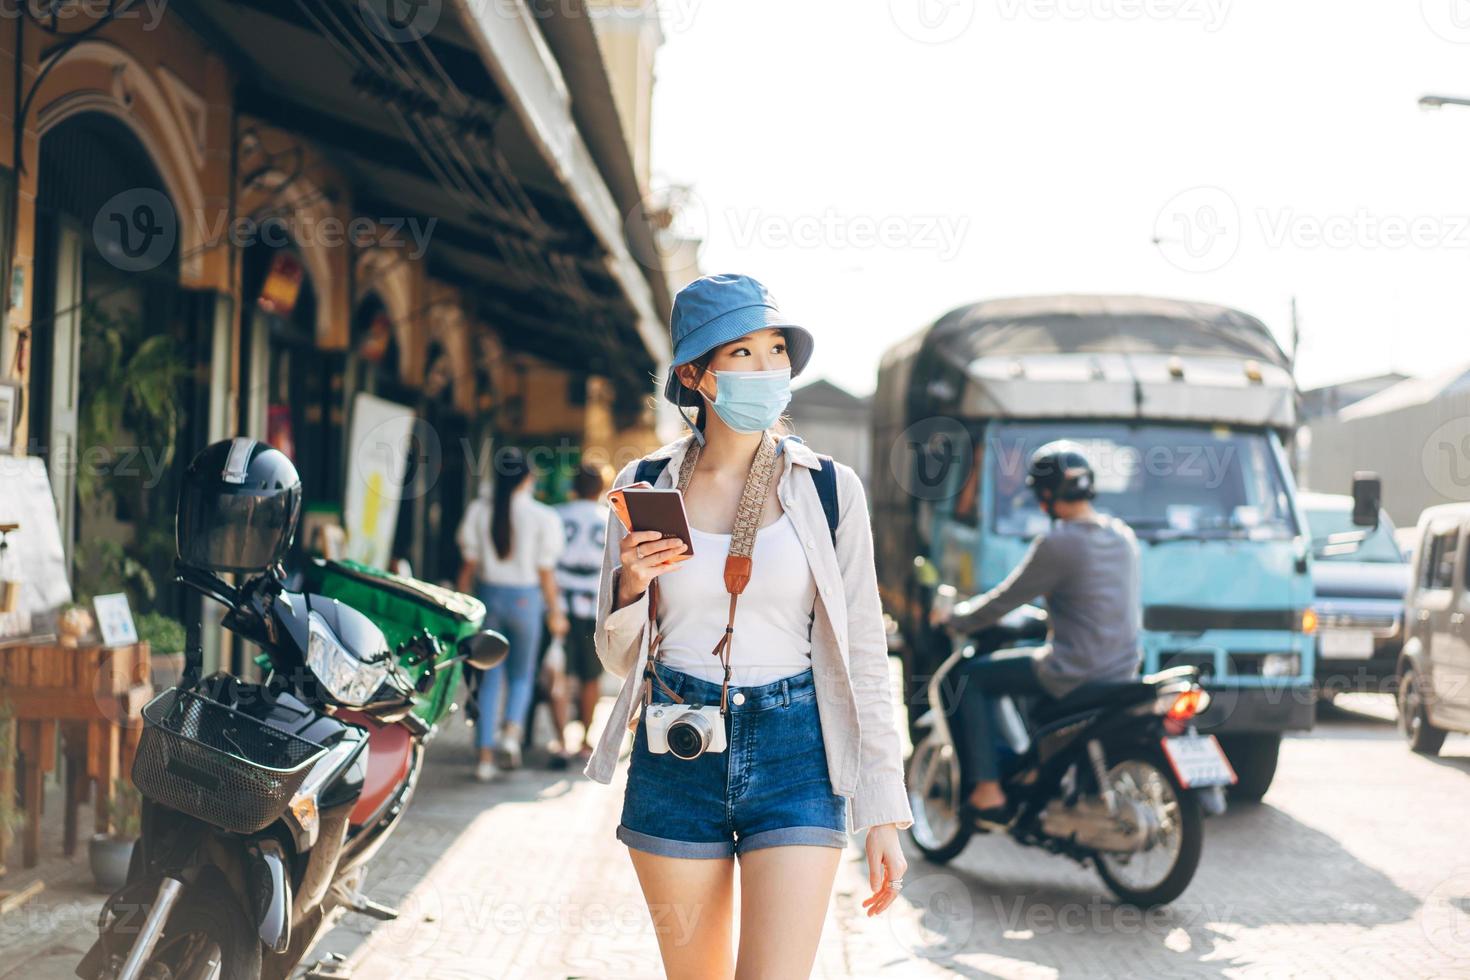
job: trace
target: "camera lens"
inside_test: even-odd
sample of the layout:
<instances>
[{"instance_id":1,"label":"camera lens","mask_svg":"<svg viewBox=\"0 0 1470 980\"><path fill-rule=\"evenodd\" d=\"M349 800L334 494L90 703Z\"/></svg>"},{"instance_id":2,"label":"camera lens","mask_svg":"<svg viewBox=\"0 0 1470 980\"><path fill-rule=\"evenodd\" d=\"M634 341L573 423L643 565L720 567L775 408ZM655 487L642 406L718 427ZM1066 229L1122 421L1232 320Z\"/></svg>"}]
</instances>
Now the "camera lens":
<instances>
[{"instance_id":1,"label":"camera lens","mask_svg":"<svg viewBox=\"0 0 1470 980\"><path fill-rule=\"evenodd\" d=\"M681 759L691 759L696 758L703 753L709 744L712 733L709 721L704 715L691 713L671 724L667 732L667 742L671 753Z\"/></svg>"}]
</instances>

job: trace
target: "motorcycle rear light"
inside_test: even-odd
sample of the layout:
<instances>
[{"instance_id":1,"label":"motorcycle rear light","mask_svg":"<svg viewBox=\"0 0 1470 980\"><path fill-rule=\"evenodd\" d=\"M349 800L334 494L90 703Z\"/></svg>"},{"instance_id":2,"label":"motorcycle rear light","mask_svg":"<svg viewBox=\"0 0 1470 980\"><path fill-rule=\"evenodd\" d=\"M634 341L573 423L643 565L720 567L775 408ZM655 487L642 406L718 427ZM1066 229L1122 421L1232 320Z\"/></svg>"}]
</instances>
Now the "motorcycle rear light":
<instances>
[{"instance_id":1,"label":"motorcycle rear light","mask_svg":"<svg viewBox=\"0 0 1470 980\"><path fill-rule=\"evenodd\" d=\"M1184 722L1188 721L1207 708L1209 703L1209 695L1200 688L1192 688L1177 695L1165 715L1167 721Z\"/></svg>"}]
</instances>

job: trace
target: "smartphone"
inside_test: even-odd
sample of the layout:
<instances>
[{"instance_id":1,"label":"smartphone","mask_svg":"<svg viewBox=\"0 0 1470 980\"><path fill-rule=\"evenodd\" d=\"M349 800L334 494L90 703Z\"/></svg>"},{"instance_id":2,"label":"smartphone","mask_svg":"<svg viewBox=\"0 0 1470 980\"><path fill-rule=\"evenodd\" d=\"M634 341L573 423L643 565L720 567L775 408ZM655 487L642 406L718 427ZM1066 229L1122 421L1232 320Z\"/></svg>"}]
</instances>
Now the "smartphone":
<instances>
[{"instance_id":1,"label":"smartphone","mask_svg":"<svg viewBox=\"0 0 1470 980\"><path fill-rule=\"evenodd\" d=\"M679 538L686 546L686 551L670 560L684 560L693 555L692 540L680 490L670 488L654 488L643 482L612 489L608 494L609 504L628 531L659 531L666 537Z\"/></svg>"}]
</instances>

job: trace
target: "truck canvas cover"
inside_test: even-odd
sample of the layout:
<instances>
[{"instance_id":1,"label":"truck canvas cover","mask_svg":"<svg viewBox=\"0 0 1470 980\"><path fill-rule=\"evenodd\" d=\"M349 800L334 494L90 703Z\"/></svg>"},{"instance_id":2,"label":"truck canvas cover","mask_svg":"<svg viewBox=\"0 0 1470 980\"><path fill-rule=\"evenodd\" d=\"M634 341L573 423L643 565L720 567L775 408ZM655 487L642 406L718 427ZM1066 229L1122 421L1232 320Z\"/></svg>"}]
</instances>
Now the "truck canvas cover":
<instances>
[{"instance_id":1,"label":"truck canvas cover","mask_svg":"<svg viewBox=\"0 0 1470 980\"><path fill-rule=\"evenodd\" d=\"M1137 296L1060 295L991 300L960 308L890 351L883 367L908 376L907 390L890 392L906 401L910 420L934 414L1006 418L1083 417L1190 421L1289 428L1295 424L1295 390L1289 361L1261 321L1237 310L1211 304Z\"/></svg>"}]
</instances>

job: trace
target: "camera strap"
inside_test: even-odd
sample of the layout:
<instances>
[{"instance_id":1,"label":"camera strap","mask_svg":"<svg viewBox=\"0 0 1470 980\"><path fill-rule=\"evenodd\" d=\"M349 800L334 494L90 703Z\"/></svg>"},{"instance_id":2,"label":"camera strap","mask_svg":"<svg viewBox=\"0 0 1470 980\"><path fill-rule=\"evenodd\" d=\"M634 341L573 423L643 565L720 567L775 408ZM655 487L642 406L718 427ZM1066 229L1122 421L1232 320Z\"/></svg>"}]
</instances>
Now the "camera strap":
<instances>
[{"instance_id":1,"label":"camera strap","mask_svg":"<svg viewBox=\"0 0 1470 980\"><path fill-rule=\"evenodd\" d=\"M725 561L724 579L729 598L728 618L724 633L710 653L720 659L723 670L720 706L722 715L726 713L735 615L738 599L751 578L754 544L775 470L777 442L768 434L763 434L745 481L731 534L729 552ZM662 659L661 636L657 624L658 589L659 581L656 577L648 585L648 635L652 637L644 674L641 704L645 707L651 703L654 682L676 702L683 703L683 698L671 690L657 674L653 666ZM686 491L699 457L701 447L697 440L691 440L680 467L677 484L681 494ZM630 728L636 726L637 716L630 722Z\"/></svg>"}]
</instances>

